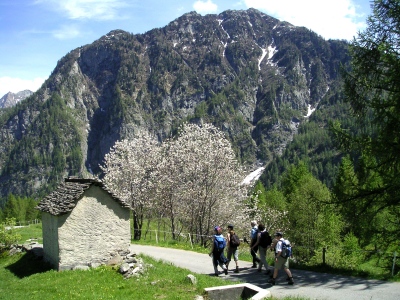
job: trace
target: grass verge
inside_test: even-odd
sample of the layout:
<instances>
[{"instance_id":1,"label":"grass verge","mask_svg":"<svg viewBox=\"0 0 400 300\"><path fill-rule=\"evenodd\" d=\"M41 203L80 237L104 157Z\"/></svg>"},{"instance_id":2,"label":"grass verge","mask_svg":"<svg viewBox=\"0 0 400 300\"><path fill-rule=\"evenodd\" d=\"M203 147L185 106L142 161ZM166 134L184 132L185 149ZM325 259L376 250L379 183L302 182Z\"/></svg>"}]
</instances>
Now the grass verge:
<instances>
[{"instance_id":1,"label":"grass verge","mask_svg":"<svg viewBox=\"0 0 400 300\"><path fill-rule=\"evenodd\" d=\"M195 299L195 295L202 295L205 287L226 285L227 283L224 279L211 277L207 275L195 274L198 283L194 285L187 281L186 276L191 272L145 256L141 256L149 267L142 276L126 279L114 268L104 266L86 271L80 270L58 272L53 270L41 260L37 259L29 253L10 256L3 254L0 260L0 299L23 299L27 297L31 299L122 299Z\"/></svg>"}]
</instances>

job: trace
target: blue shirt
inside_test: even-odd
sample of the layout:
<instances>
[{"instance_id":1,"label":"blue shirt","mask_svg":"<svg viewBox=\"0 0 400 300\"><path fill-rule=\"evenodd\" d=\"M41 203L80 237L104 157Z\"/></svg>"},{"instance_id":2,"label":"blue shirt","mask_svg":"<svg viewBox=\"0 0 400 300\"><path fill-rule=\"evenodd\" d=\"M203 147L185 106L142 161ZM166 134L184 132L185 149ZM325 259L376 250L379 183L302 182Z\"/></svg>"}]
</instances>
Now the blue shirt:
<instances>
[{"instance_id":1,"label":"blue shirt","mask_svg":"<svg viewBox=\"0 0 400 300\"><path fill-rule=\"evenodd\" d=\"M256 224L251 230L251 238L253 239L257 239L258 227Z\"/></svg>"}]
</instances>

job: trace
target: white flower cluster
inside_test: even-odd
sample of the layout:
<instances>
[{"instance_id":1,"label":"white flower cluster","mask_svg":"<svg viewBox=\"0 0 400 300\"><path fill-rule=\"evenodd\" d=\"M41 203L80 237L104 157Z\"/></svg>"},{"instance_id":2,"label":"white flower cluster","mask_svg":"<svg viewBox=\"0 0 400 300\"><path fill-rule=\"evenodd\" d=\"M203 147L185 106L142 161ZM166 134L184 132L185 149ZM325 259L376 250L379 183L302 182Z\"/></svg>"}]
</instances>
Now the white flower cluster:
<instances>
[{"instance_id":1,"label":"white flower cluster","mask_svg":"<svg viewBox=\"0 0 400 300\"><path fill-rule=\"evenodd\" d=\"M132 141L125 140L117 142L105 158L105 164L101 167L105 174L103 181L110 190L121 198L129 202L133 211L137 229L141 228L141 222L145 218L168 219L173 233L178 225L200 236L206 236L212 233L213 226L230 222L241 223L245 218L243 209L248 187L241 185L244 177L244 172L236 159L230 143L221 131L209 124L204 124L200 126L192 124L184 124L176 137L165 141L161 144L148 133L139 133Z\"/></svg>"}]
</instances>

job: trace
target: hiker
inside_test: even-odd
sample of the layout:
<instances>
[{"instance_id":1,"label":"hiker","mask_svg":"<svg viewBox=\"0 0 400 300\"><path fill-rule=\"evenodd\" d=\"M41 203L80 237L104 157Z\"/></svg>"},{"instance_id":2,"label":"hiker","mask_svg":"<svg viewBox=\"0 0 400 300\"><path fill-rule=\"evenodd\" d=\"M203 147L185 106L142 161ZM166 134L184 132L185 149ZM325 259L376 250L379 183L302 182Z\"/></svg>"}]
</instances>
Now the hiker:
<instances>
[{"instance_id":1,"label":"hiker","mask_svg":"<svg viewBox=\"0 0 400 300\"><path fill-rule=\"evenodd\" d=\"M254 246L257 241L257 237L258 229L257 222L254 220L250 222L252 227L250 233L251 242L250 243L250 255L251 253L253 263L252 268L256 268L258 262L259 264L260 260L257 256L258 246Z\"/></svg>"},{"instance_id":2,"label":"hiker","mask_svg":"<svg viewBox=\"0 0 400 300\"><path fill-rule=\"evenodd\" d=\"M278 275L279 269L283 268L286 273L288 277L288 282L289 286L294 284L292 273L289 269L289 257L285 258L281 256L282 252L282 243L285 242L283 238L283 234L280 232L276 232L274 236L276 237L277 241L275 248L275 262L273 276L268 282L272 284L273 285L275 285L275 281Z\"/></svg>"},{"instance_id":3,"label":"hiker","mask_svg":"<svg viewBox=\"0 0 400 300\"><path fill-rule=\"evenodd\" d=\"M228 229L227 238L226 237L227 243L227 259L228 261L226 265L227 269L231 260L232 254L236 265L236 270L235 268L234 273L239 273L238 258L239 250L238 252L238 247L240 243L238 237L233 229L234 229L233 225L229 224L227 228Z\"/></svg>"},{"instance_id":4,"label":"hiker","mask_svg":"<svg viewBox=\"0 0 400 300\"><path fill-rule=\"evenodd\" d=\"M266 270L266 275L270 275L271 271L268 267L268 264L266 258L267 254L267 250L271 247L272 239L268 232L263 224L259 223L261 224L258 224L258 229L257 240L255 244L254 244L252 248L257 247L258 247L260 256L260 262L257 271L260 272L262 271L263 264Z\"/></svg>"},{"instance_id":5,"label":"hiker","mask_svg":"<svg viewBox=\"0 0 400 300\"><path fill-rule=\"evenodd\" d=\"M211 246L211 251L209 255L213 258L213 260L214 272L215 276L219 276L218 267L218 265L222 268L226 276L228 274L228 270L226 266L227 260L224 255L224 251L226 244L226 242L222 234L222 230L221 227L217 226L215 228L214 226L214 231L213 240Z\"/></svg>"}]
</instances>

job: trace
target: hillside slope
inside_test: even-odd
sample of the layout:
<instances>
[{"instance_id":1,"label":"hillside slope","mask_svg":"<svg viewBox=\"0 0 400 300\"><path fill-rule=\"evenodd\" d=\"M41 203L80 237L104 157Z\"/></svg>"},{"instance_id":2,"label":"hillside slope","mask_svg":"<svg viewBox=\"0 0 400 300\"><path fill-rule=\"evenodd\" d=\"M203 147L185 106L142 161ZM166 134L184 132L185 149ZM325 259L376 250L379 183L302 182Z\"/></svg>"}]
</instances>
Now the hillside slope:
<instances>
[{"instance_id":1,"label":"hillside slope","mask_svg":"<svg viewBox=\"0 0 400 300\"><path fill-rule=\"evenodd\" d=\"M326 40L309 30L280 21L253 9L243 11L226 11L218 15L202 16L194 12L183 15L166 26L136 35L120 30L112 31L91 44L73 50L61 59L49 78L37 92L14 107L0 110L0 198L10 193L40 197L52 190L66 175L87 176L89 171L98 174L104 156L118 139L128 138L142 128L154 133L160 141L174 133L181 122L211 122L224 131L230 139L239 159L246 165L253 165L257 162L267 163L276 155L280 155L297 132L299 125L307 121L309 109L317 109L321 100L335 96L340 89L339 68L348 61L347 45L344 41Z\"/></svg>"}]
</instances>

